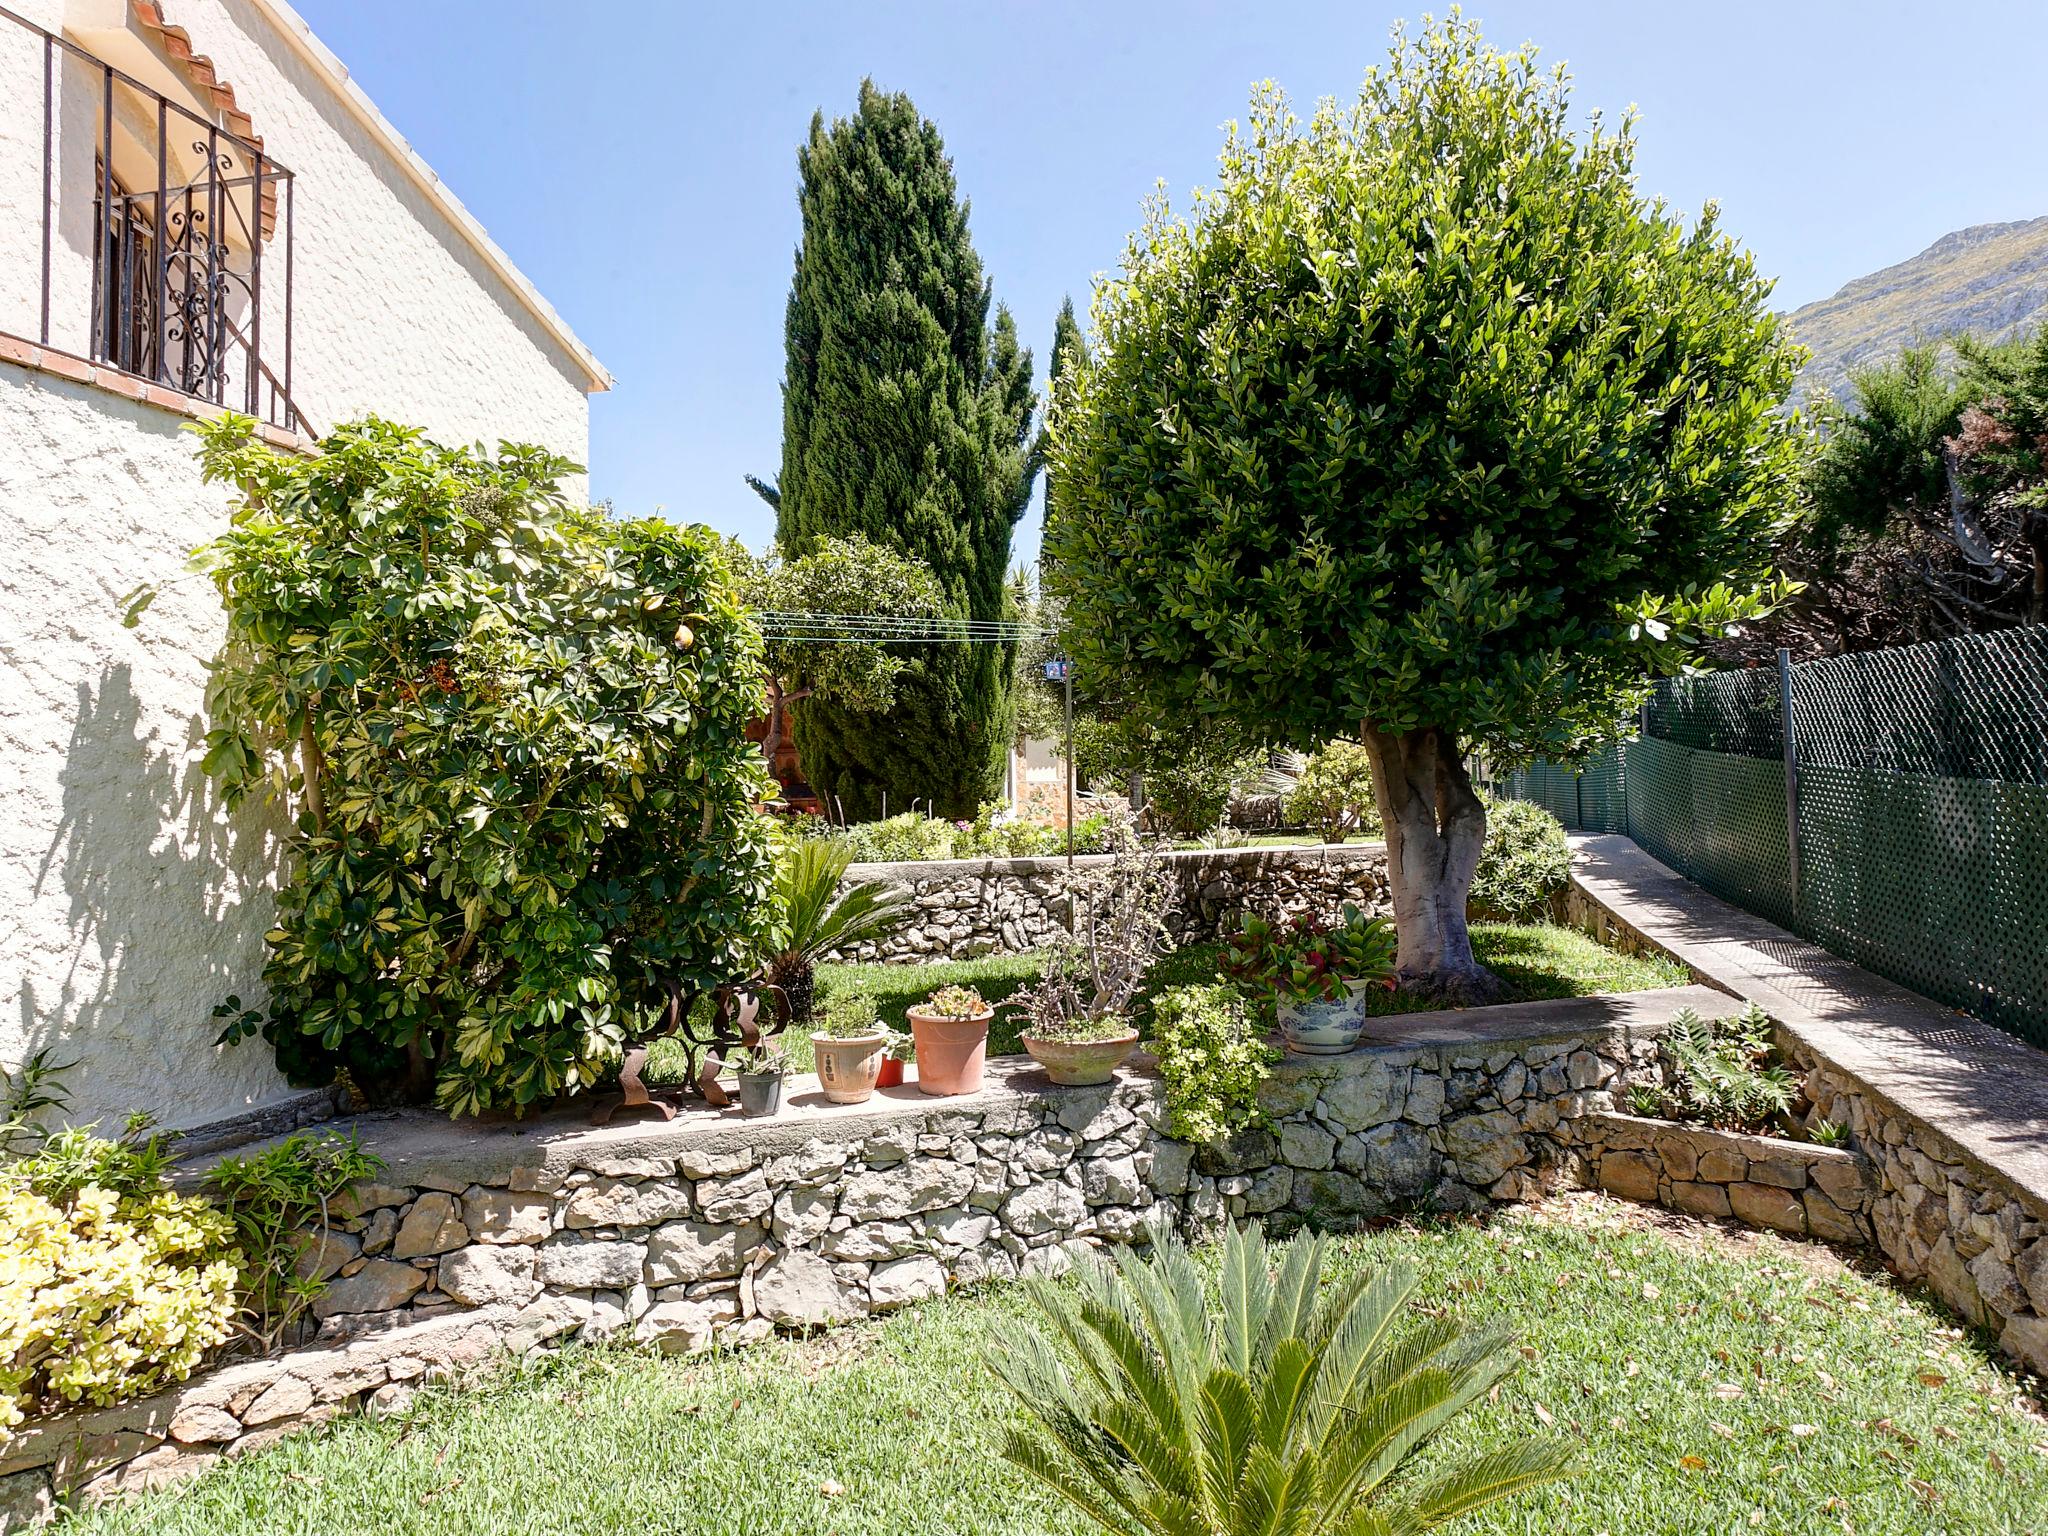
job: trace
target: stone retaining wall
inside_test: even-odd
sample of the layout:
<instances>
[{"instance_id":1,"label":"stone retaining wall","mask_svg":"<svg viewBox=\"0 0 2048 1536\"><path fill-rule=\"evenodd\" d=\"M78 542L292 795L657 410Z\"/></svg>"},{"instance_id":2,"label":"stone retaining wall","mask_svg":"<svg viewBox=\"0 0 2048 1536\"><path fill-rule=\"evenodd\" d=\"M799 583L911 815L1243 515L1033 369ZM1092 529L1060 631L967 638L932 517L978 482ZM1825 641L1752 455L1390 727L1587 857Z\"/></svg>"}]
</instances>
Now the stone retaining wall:
<instances>
[{"instance_id":1,"label":"stone retaining wall","mask_svg":"<svg viewBox=\"0 0 2048 1536\"><path fill-rule=\"evenodd\" d=\"M1866 1158L1844 1149L1611 1112L1587 1116L1578 1123L1579 1144L1595 1184L1618 1197L1664 1205L1701 1216L1732 1217L1750 1225L1842 1243L1868 1245L1872 1240L1870 1213L1876 1180Z\"/></svg>"},{"instance_id":2,"label":"stone retaining wall","mask_svg":"<svg viewBox=\"0 0 2048 1536\"><path fill-rule=\"evenodd\" d=\"M1106 1088L1053 1088L1025 1057L995 1060L980 1094L940 1100L893 1088L862 1106L830 1107L803 1077L772 1120L687 1108L674 1120L597 1128L563 1113L516 1125L459 1124L422 1112L362 1119L363 1142L387 1162L378 1182L355 1191L311 1265L331 1281L315 1305L320 1334L310 1349L228 1366L143 1402L43 1420L0 1451L0 1510L46 1510L55 1490L89 1499L153 1484L271 1441L288 1425L402 1405L419 1382L561 1339L625 1336L674 1352L881 1313L958 1286L1064 1269L1079 1250L1143 1238L1155 1221L1198 1235L1229 1217L1342 1223L1407 1210L1470 1210L1584 1173L1575 1161L1581 1123L1612 1108L1615 1087L1654 1058L1656 1034L1676 1009L1710 995L1686 989L1376 1021L1374 1042L1347 1057L1287 1059L1264 1087L1272 1128L1199 1150L1162 1134L1163 1087L1142 1059Z\"/></svg>"},{"instance_id":3,"label":"stone retaining wall","mask_svg":"<svg viewBox=\"0 0 2048 1536\"><path fill-rule=\"evenodd\" d=\"M1900 1276L1923 1281L1961 1316L1994 1335L2005 1352L2048 1377L2048 1211L2027 1193L1965 1154L1933 1125L1905 1113L1800 1042L1786 1041L1787 1054L1807 1071L1807 1090L1821 1114L1851 1128L1853 1142L1875 1163L1877 1178L1869 1209L1877 1245Z\"/></svg>"},{"instance_id":4,"label":"stone retaining wall","mask_svg":"<svg viewBox=\"0 0 2048 1536\"><path fill-rule=\"evenodd\" d=\"M1067 932L1072 900L1113 861L1109 855L1077 856L1071 868L1060 858L857 864L848 868L847 882L879 879L908 891L916 908L912 919L888 938L830 959L914 963L930 959L1026 953L1057 942ZM1177 895L1170 921L1176 944L1203 942L1220 938L1231 915L1244 910L1290 915L1309 910L1334 919L1346 901L1377 915L1391 912L1383 842L1303 848L1196 850L1167 853L1163 862L1176 883Z\"/></svg>"},{"instance_id":5,"label":"stone retaining wall","mask_svg":"<svg viewBox=\"0 0 2048 1536\"><path fill-rule=\"evenodd\" d=\"M1837 1212L1800 1198L1807 1232L1838 1241L1836 1215L1853 1214L1858 1239L1872 1243L1901 1277L1924 1282L1955 1312L1994 1335L2003 1351L2031 1370L2048 1377L2048 1193L2010 1175L1985 1156L1968 1153L1938 1122L1949 1117L1964 1135L1987 1063L1972 1069L1949 1064L1954 1089L1930 1080L1920 1097L1926 1112L1913 1112L1825 1053L1800 1028L1780 1022L1776 1040L1782 1054L1805 1074L1806 1091L1818 1115L1850 1129L1849 1147L1867 1172L1852 1214L1837 1189L1821 1185ZM1688 964L1697 978L1714 985L1710 945L1697 963L1675 953L1574 881L1567 908L1571 921L1618 949L1661 952ZM1737 1217L1794 1230L1790 1201L1777 1202L1778 1221L1771 1221L1771 1196L1750 1194ZM1648 1169L1618 1162L1616 1178L1646 1190ZM1816 1177L1830 1161L1821 1148L1794 1147ZM1679 1183L1665 1170L1657 1197L1675 1196ZM1687 1191L1686 1198L1712 1203L1715 1196ZM2000 1048L2023 1052L2027 1048L2003 1041Z\"/></svg>"}]
</instances>

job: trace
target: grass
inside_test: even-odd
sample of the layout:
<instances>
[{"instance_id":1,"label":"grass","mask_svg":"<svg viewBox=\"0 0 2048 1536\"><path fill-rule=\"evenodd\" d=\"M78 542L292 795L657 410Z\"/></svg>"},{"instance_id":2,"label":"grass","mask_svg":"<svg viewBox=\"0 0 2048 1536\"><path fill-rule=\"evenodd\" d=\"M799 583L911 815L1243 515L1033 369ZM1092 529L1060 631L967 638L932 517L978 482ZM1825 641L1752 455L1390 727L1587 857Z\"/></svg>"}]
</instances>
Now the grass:
<instances>
[{"instance_id":1,"label":"grass","mask_svg":"<svg viewBox=\"0 0 2048 1536\"><path fill-rule=\"evenodd\" d=\"M1444 1451L1549 1427L1583 1445L1582 1474L1451 1527L1457 1533L1625 1533L1629 1536L1921 1536L2022 1536L2048 1529L2048 1425L2014 1379L1936 1307L1811 1245L1738 1235L1586 1196L1507 1213L1490 1224L1405 1225L1338 1240L1340 1270L1406 1260L1422 1275L1421 1308L1514 1327L1523 1360L1515 1376L1445 1433ZM781 1340L742 1354L669 1360L626 1350L577 1350L506 1372L478 1390L429 1394L398 1419L351 1419L220 1466L194 1482L77 1518L68 1536L325 1536L328 1532L403 1531L412 1536L658 1532L668 1536L1074 1536L1088 1528L995 1454L1010 1409L979 1359L991 1321L1026 1305L1015 1287L957 1296L807 1341Z\"/></svg>"},{"instance_id":2,"label":"grass","mask_svg":"<svg viewBox=\"0 0 2048 1536\"><path fill-rule=\"evenodd\" d=\"M1550 924L1477 923L1472 928L1475 955L1509 983L1511 1001L1678 987L1690 979L1682 966L1661 957L1628 955L1605 947L1578 930ZM907 965L873 963L824 965L816 973L819 1002L849 991L866 991L875 997L884 1024L907 1029L905 1010L942 985L974 987L990 1003L1001 1004L1039 977L1042 953ZM1136 1014L1141 1033L1149 1030L1151 999L1169 987L1215 980L1223 946L1203 943L1172 952L1154 963ZM989 1053L999 1055L1021 1052L1019 1016L999 1008L990 1031ZM650 1054L649 1083L682 1081L681 1054L671 1042L658 1042ZM1367 996L1373 1014L1426 1010L1442 1005L1404 993L1375 991ZM797 1071L812 1071L812 1049L807 1030L796 1030L783 1039Z\"/></svg>"}]
</instances>

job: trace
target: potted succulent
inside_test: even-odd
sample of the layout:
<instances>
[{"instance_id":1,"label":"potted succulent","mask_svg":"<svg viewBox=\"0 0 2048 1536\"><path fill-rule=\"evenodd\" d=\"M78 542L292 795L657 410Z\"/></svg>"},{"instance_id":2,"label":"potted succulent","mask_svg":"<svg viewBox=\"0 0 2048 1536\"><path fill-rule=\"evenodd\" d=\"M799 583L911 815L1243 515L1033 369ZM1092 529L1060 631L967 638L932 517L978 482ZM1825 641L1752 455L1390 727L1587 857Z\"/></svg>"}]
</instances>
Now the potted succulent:
<instances>
[{"instance_id":1,"label":"potted succulent","mask_svg":"<svg viewBox=\"0 0 2048 1536\"><path fill-rule=\"evenodd\" d=\"M988 1028L994 1011L975 989L958 986L937 988L924 1003L907 1009L918 1067L917 1084L922 1092L940 1097L978 1091L982 1084Z\"/></svg>"},{"instance_id":2,"label":"potted succulent","mask_svg":"<svg viewBox=\"0 0 2048 1536\"><path fill-rule=\"evenodd\" d=\"M1099 888L1090 888L1072 943L1049 960L1043 978L1011 1004L1025 1015L1021 1042L1056 1085L1106 1084L1137 1045L1138 1032L1130 1020L1147 971L1164 944L1171 893L1156 852L1132 848L1120 855Z\"/></svg>"},{"instance_id":3,"label":"potted succulent","mask_svg":"<svg viewBox=\"0 0 2048 1536\"><path fill-rule=\"evenodd\" d=\"M779 1047L764 1044L736 1051L730 1063L737 1079L739 1103L742 1115L751 1118L773 1116L779 1109L783 1082L790 1068L787 1056Z\"/></svg>"},{"instance_id":4,"label":"potted succulent","mask_svg":"<svg viewBox=\"0 0 2048 1536\"><path fill-rule=\"evenodd\" d=\"M883 1088L901 1086L905 1080L904 1069L915 1057L914 1039L910 1032L891 1028L887 1032L887 1040L876 1086Z\"/></svg>"},{"instance_id":5,"label":"potted succulent","mask_svg":"<svg viewBox=\"0 0 2048 1536\"><path fill-rule=\"evenodd\" d=\"M1384 919L1364 917L1355 906L1346 903L1340 924L1326 925L1311 915L1276 924L1249 913L1226 949L1223 970L1234 979L1273 998L1284 1045L1291 1053L1316 1055L1343 1054L1356 1047L1366 1019L1365 992L1374 985L1390 985L1396 944L1394 930Z\"/></svg>"},{"instance_id":6,"label":"potted succulent","mask_svg":"<svg viewBox=\"0 0 2048 1536\"><path fill-rule=\"evenodd\" d=\"M820 1086L829 1102L847 1104L866 1101L875 1090L889 1034L879 1023L875 999L859 992L833 998L823 1010L819 1029L811 1035Z\"/></svg>"}]
</instances>

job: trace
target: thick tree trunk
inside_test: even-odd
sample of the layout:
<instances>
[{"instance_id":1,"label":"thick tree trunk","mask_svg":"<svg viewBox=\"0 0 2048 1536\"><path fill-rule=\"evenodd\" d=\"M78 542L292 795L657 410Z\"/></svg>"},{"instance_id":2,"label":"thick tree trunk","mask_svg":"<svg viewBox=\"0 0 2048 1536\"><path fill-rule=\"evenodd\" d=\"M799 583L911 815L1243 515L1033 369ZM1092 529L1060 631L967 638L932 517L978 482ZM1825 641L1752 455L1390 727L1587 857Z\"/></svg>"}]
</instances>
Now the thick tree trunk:
<instances>
[{"instance_id":1,"label":"thick tree trunk","mask_svg":"<svg viewBox=\"0 0 2048 1536\"><path fill-rule=\"evenodd\" d=\"M1503 992L1503 984L1473 957L1466 914L1470 888L1485 841L1486 812L1470 781L1452 735L1434 728L1385 733L1366 723L1360 736L1370 759L1388 847L1388 866L1398 940L1396 982L1411 991L1464 1004L1492 1002Z\"/></svg>"}]
</instances>

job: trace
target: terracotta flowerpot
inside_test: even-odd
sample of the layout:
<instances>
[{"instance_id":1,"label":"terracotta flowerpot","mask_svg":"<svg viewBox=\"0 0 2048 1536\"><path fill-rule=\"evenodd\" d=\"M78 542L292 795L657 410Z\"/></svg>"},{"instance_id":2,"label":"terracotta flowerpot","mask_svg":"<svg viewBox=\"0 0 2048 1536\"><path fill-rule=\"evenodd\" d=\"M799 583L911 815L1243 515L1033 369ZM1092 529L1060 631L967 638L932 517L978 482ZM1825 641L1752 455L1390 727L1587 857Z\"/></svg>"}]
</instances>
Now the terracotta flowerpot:
<instances>
[{"instance_id":1,"label":"terracotta flowerpot","mask_svg":"<svg viewBox=\"0 0 2048 1536\"><path fill-rule=\"evenodd\" d=\"M1045 1069L1053 1084L1076 1086L1097 1085L1111 1081L1117 1068L1135 1048L1139 1036L1134 1027L1122 1034L1104 1039L1077 1042L1039 1039L1026 1032L1022 1037L1026 1050Z\"/></svg>"},{"instance_id":2,"label":"terracotta flowerpot","mask_svg":"<svg viewBox=\"0 0 2048 1536\"><path fill-rule=\"evenodd\" d=\"M900 1086L904 1080L904 1063L895 1057L885 1055L880 1066L876 1086L880 1088Z\"/></svg>"},{"instance_id":3,"label":"terracotta flowerpot","mask_svg":"<svg viewBox=\"0 0 2048 1536\"><path fill-rule=\"evenodd\" d=\"M783 1079L780 1073L742 1073L737 1074L738 1097L742 1115L749 1118L773 1116L779 1108Z\"/></svg>"},{"instance_id":4,"label":"terracotta flowerpot","mask_svg":"<svg viewBox=\"0 0 2048 1536\"><path fill-rule=\"evenodd\" d=\"M907 1011L914 1038L918 1088L928 1095L945 1096L977 1092L982 1085L988 1028L993 1016L992 1008L969 1020L929 1016L922 1008L912 1007Z\"/></svg>"},{"instance_id":5,"label":"terracotta flowerpot","mask_svg":"<svg viewBox=\"0 0 2048 1536\"><path fill-rule=\"evenodd\" d=\"M863 1102L871 1096L876 1086L888 1036L878 1031L868 1035L841 1038L813 1033L814 1058L821 1088L829 1102L847 1104Z\"/></svg>"},{"instance_id":6,"label":"terracotta flowerpot","mask_svg":"<svg viewBox=\"0 0 2048 1536\"><path fill-rule=\"evenodd\" d=\"M1334 1001L1318 1000L1299 1002L1282 999L1277 1006L1278 1020L1286 1049L1295 1054L1318 1055L1344 1054L1354 1050L1363 1031L1366 1016L1366 1005L1362 990L1354 990Z\"/></svg>"}]
</instances>

